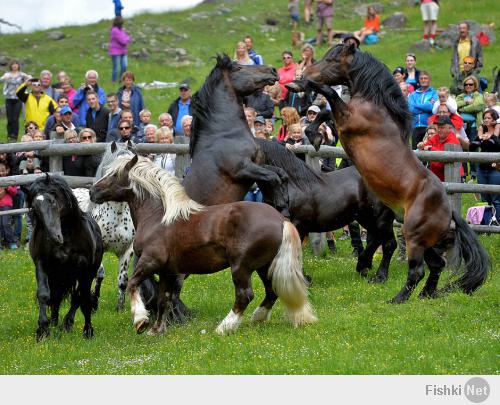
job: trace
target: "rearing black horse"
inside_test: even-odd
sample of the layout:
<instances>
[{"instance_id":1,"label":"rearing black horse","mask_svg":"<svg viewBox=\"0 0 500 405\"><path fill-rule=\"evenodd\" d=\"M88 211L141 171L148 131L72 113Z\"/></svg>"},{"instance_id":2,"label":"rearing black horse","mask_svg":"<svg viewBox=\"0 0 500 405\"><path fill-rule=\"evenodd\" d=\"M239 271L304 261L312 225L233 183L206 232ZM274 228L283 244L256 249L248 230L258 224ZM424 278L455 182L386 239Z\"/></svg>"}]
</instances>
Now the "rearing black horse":
<instances>
[{"instance_id":1,"label":"rearing black horse","mask_svg":"<svg viewBox=\"0 0 500 405\"><path fill-rule=\"evenodd\" d=\"M84 336L88 338L93 337L93 328L91 322L91 311L96 308L101 279L96 281L96 292L92 296L91 289L92 280L96 277L103 256L103 245L100 228L90 215L81 211L72 190L60 176L45 176L32 183L29 188L24 188L27 194L27 202L33 224L33 234L29 245L30 253L36 268L37 292L39 311L38 327L36 337L38 341L49 335L49 322L46 311L49 305L51 312L50 324L57 325L60 305L65 295L71 295L71 307L64 319L63 327L67 332L72 328L76 311L80 306L85 319Z\"/></svg>"},{"instance_id":2,"label":"rearing black horse","mask_svg":"<svg viewBox=\"0 0 500 405\"><path fill-rule=\"evenodd\" d=\"M244 196L255 181L270 200L271 204L286 217L288 217L288 198L286 184L287 177L283 170L266 165L258 151L254 138L246 122L242 106L244 97L267 85L275 83L279 78L275 68L268 66L245 66L232 62L228 55L218 56L216 65L192 100L191 109L193 117L192 132L190 143L190 152L192 159L191 169L185 178L183 184L188 195L196 201L205 205L212 205L243 200Z\"/></svg>"}]
</instances>

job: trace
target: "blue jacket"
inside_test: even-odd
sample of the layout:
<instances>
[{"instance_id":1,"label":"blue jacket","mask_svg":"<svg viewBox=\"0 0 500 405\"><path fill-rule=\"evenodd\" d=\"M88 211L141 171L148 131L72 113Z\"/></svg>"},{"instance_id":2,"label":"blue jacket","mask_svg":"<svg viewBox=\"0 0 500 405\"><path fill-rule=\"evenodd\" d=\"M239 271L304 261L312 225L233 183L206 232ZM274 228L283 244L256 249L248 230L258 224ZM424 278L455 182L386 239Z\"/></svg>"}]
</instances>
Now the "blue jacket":
<instances>
[{"instance_id":1,"label":"blue jacket","mask_svg":"<svg viewBox=\"0 0 500 405\"><path fill-rule=\"evenodd\" d=\"M80 124L80 126L86 127L86 116L89 106L86 100L86 89L79 88L73 99L73 103L75 107L79 109L78 113ZM103 106L106 104L106 95L104 89L98 86L97 92L99 100L100 105Z\"/></svg>"},{"instance_id":2,"label":"blue jacket","mask_svg":"<svg viewBox=\"0 0 500 405\"><path fill-rule=\"evenodd\" d=\"M141 122L140 119L139 114L142 109L144 109L144 102L143 98L142 93L139 87L133 85L131 89L130 108L133 114L134 125L139 126ZM121 108L123 108L121 104L123 95L124 87L121 87L117 92L118 101Z\"/></svg>"},{"instance_id":3,"label":"blue jacket","mask_svg":"<svg viewBox=\"0 0 500 405\"><path fill-rule=\"evenodd\" d=\"M430 86L425 92L420 88L411 93L409 97L408 102L409 109L412 115L412 128L423 127L428 127L428 120L432 114L432 110L434 102L438 100L438 96L436 91Z\"/></svg>"}]
</instances>

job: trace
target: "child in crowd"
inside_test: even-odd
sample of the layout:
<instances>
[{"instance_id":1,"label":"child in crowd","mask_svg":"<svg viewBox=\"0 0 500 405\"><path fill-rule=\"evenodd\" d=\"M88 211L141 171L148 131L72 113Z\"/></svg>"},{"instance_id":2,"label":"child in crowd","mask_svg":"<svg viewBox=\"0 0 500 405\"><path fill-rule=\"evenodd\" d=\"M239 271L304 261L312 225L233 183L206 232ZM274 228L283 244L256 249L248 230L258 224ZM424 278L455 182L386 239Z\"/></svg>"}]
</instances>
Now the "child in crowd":
<instances>
[{"instance_id":1,"label":"child in crowd","mask_svg":"<svg viewBox=\"0 0 500 405\"><path fill-rule=\"evenodd\" d=\"M289 0L288 3L288 9L291 20L292 30L296 30L298 25L300 13L299 6L299 0Z\"/></svg>"},{"instance_id":2,"label":"child in crowd","mask_svg":"<svg viewBox=\"0 0 500 405\"><path fill-rule=\"evenodd\" d=\"M151 119L152 115L151 111L147 109L142 109L139 114L140 122L138 131L136 137L135 135L135 140L138 144L139 143L145 142L144 136L145 134L144 130L147 125L151 124Z\"/></svg>"},{"instance_id":3,"label":"child in crowd","mask_svg":"<svg viewBox=\"0 0 500 405\"><path fill-rule=\"evenodd\" d=\"M290 133L288 138L284 142L285 147L288 149L292 149L302 145L310 144L307 138L302 131L302 127L299 123L295 123L290 126ZM305 154L300 154L296 156L302 160L305 160Z\"/></svg>"},{"instance_id":4,"label":"child in crowd","mask_svg":"<svg viewBox=\"0 0 500 405\"><path fill-rule=\"evenodd\" d=\"M14 231L11 224L11 215L0 216L0 251L4 245L8 246L12 250L18 249L15 240ZM17 193L17 186L9 186L5 187L0 187L0 211L7 211L13 209L13 198ZM10 168L3 160L0 164L0 177L5 177L10 175Z\"/></svg>"},{"instance_id":5,"label":"child in crowd","mask_svg":"<svg viewBox=\"0 0 500 405\"><path fill-rule=\"evenodd\" d=\"M457 111L457 104L454 98L450 96L450 91L448 87L440 87L438 90L438 100L434 101L433 110L432 109L433 114L438 114L438 109L441 104L445 104L448 108L448 109L451 114L455 114Z\"/></svg>"},{"instance_id":6,"label":"child in crowd","mask_svg":"<svg viewBox=\"0 0 500 405\"><path fill-rule=\"evenodd\" d=\"M485 110L491 109L496 111L500 117L500 106L497 103L497 97L496 93L485 93L484 95L484 99L486 107ZM497 121L497 123L500 123L500 118Z\"/></svg>"},{"instance_id":7,"label":"child in crowd","mask_svg":"<svg viewBox=\"0 0 500 405\"><path fill-rule=\"evenodd\" d=\"M17 152L16 155L20 174L26 174L39 173L41 172L40 167L41 166L40 159L36 155L34 151L27 152ZM21 138L21 142L32 142L33 140L32 136L28 135L23 135Z\"/></svg>"}]
</instances>

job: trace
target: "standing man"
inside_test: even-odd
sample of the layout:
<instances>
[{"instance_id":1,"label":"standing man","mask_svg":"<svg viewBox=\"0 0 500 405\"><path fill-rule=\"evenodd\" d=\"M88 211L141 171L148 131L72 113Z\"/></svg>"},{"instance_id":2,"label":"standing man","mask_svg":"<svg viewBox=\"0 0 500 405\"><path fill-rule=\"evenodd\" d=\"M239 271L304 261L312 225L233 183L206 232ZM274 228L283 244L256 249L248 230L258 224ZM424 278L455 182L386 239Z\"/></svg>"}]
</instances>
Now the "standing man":
<instances>
[{"instance_id":1,"label":"standing man","mask_svg":"<svg viewBox=\"0 0 500 405\"><path fill-rule=\"evenodd\" d=\"M26 108L26 121L32 121L36 123L41 132L43 131L48 117L55 112L58 107L57 102L43 92L41 83L38 78L27 79L17 90L15 95L24 103ZM31 93L27 93L26 91L29 86L31 89Z\"/></svg>"},{"instance_id":2,"label":"standing man","mask_svg":"<svg viewBox=\"0 0 500 405\"><path fill-rule=\"evenodd\" d=\"M89 91L93 91L97 93L99 102L100 105L104 105L106 101L106 95L104 89L99 86L97 82L98 78L98 73L94 70L88 70L85 75L85 83L81 85L74 97L73 100L74 109L78 109L78 114L80 121L81 126L86 126L86 117L89 106L86 100L86 93Z\"/></svg>"},{"instance_id":3,"label":"standing man","mask_svg":"<svg viewBox=\"0 0 500 405\"><path fill-rule=\"evenodd\" d=\"M416 149L418 144L423 140L428 124L428 120L432 115L433 104L439 99L437 92L431 86L431 75L426 71L420 71L419 81L420 87L409 95L408 102L409 110L413 117L412 122L413 131L412 132L412 148Z\"/></svg>"},{"instance_id":4,"label":"standing man","mask_svg":"<svg viewBox=\"0 0 500 405\"><path fill-rule=\"evenodd\" d=\"M318 0L316 15L317 17L317 23L316 46L320 46L322 41L322 30L325 25L327 29L328 41L328 46L333 46L333 32L332 28L333 18L333 0Z\"/></svg>"},{"instance_id":5,"label":"standing man","mask_svg":"<svg viewBox=\"0 0 500 405\"><path fill-rule=\"evenodd\" d=\"M107 133L109 113L109 110L103 106L100 105L99 99L97 93L94 91L88 91L86 95L86 100L89 106L86 116L86 128L91 128L95 133L97 142L105 142Z\"/></svg>"},{"instance_id":6,"label":"standing man","mask_svg":"<svg viewBox=\"0 0 500 405\"><path fill-rule=\"evenodd\" d=\"M48 70L42 70L40 74L40 79L42 90L45 94L49 96L57 102L59 97L60 93L56 92L54 88L52 86L52 73Z\"/></svg>"},{"instance_id":7,"label":"standing man","mask_svg":"<svg viewBox=\"0 0 500 405\"><path fill-rule=\"evenodd\" d=\"M261 55L256 53L256 52L253 48L253 40L250 36L246 35L244 39L244 42L247 48L248 54L250 58L254 61L255 65L264 65L264 63L263 59Z\"/></svg>"},{"instance_id":8,"label":"standing man","mask_svg":"<svg viewBox=\"0 0 500 405\"><path fill-rule=\"evenodd\" d=\"M109 93L106 97L108 107L110 111L108 119L108 127L107 131L108 133L112 130L117 128L120 117L121 109L119 106L118 98L116 93Z\"/></svg>"},{"instance_id":9,"label":"standing man","mask_svg":"<svg viewBox=\"0 0 500 405\"><path fill-rule=\"evenodd\" d=\"M179 87L179 97L169 106L168 112L171 116L174 123L174 135L184 135L182 127L182 117L186 115L190 115L191 94L191 90L190 86L186 83L182 83Z\"/></svg>"},{"instance_id":10,"label":"standing man","mask_svg":"<svg viewBox=\"0 0 500 405\"><path fill-rule=\"evenodd\" d=\"M465 57L472 56L475 60L475 69L476 73L480 72L483 65L483 57L481 44L477 38L471 37L469 32L470 28L469 24L466 22L462 22L458 25L459 37L455 42L453 46L453 51L450 69L452 77L454 78L460 74L460 72L464 71L464 66L463 62Z\"/></svg>"},{"instance_id":11,"label":"standing man","mask_svg":"<svg viewBox=\"0 0 500 405\"><path fill-rule=\"evenodd\" d=\"M429 41L430 46L434 46L434 42L436 34L437 26L437 22L439 11L439 7L438 0L420 0L421 6L420 5L422 17L424 24L424 33L423 37L424 41Z\"/></svg>"}]
</instances>

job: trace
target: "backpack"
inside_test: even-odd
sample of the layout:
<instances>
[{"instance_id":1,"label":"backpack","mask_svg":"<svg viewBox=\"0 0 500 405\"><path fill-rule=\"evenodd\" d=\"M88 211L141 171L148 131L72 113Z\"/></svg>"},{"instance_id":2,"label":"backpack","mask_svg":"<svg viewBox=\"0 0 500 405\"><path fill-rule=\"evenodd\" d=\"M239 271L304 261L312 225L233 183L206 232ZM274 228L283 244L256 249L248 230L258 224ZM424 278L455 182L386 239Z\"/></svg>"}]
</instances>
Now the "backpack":
<instances>
[{"instance_id":1,"label":"backpack","mask_svg":"<svg viewBox=\"0 0 500 405\"><path fill-rule=\"evenodd\" d=\"M379 42L379 38L378 38L377 34L373 33L374 34L367 35L364 40L364 43L367 45L375 44Z\"/></svg>"},{"instance_id":2,"label":"backpack","mask_svg":"<svg viewBox=\"0 0 500 405\"><path fill-rule=\"evenodd\" d=\"M498 220L497 222L495 207L487 205L483 205L481 206L476 206L470 207L467 211L466 219L468 223L476 225L486 225L490 226L494 224L498 225Z\"/></svg>"}]
</instances>

